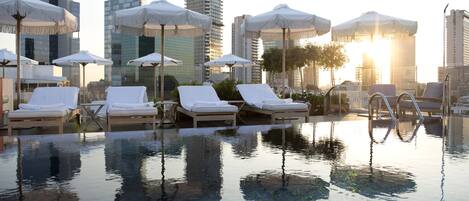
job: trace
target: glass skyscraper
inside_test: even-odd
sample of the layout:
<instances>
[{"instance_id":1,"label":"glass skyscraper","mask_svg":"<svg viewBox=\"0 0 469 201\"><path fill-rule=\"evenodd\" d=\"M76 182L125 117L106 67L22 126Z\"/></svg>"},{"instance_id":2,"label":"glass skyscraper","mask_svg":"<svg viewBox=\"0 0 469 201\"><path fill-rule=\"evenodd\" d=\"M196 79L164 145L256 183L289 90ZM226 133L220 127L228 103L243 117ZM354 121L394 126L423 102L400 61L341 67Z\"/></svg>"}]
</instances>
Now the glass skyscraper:
<instances>
[{"instance_id":1,"label":"glass skyscraper","mask_svg":"<svg viewBox=\"0 0 469 201\"><path fill-rule=\"evenodd\" d=\"M212 18L212 27L211 31L203 36L197 37L194 40L194 63L196 70L196 77L198 81L203 81L207 79L209 75L209 72L203 64L208 61L215 59L223 55L223 51L222 40L223 18L223 0L185 0L187 9L204 14Z\"/></svg>"}]
</instances>

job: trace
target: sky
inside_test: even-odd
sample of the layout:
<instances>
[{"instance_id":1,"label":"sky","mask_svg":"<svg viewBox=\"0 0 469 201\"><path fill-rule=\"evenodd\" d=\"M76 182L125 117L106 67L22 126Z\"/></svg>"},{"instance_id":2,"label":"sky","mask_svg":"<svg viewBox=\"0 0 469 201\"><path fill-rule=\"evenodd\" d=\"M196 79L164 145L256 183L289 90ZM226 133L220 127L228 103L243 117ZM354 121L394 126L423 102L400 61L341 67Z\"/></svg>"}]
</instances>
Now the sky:
<instances>
[{"instance_id":1,"label":"sky","mask_svg":"<svg viewBox=\"0 0 469 201\"><path fill-rule=\"evenodd\" d=\"M286 3L292 8L317 15L324 18L331 20L332 26L345 22L351 19L355 18L368 11L375 11L379 13L405 19L418 21L418 30L416 36L416 60L418 72L418 82L425 82L437 80L437 67L442 65L443 27L443 10L446 3L449 3L448 11L452 9L458 9L469 10L469 1L465 0L449 0L445 1L435 0L426 0L424 1L412 0L320 0L224 0L223 5L224 9L223 14L224 29L223 32L223 49L225 54L231 53L231 24L235 16L246 14L255 15L272 10L276 5ZM82 50L87 50L100 56L104 56L104 0L77 0L81 5L81 29L80 34ZM0 34L0 48L6 48L14 51L14 36L10 34ZM87 67L87 76L91 79L99 79L103 74L103 69L99 67L89 73L93 74L89 76ZM330 40L330 33L313 40L322 43ZM352 77L348 71L344 69L343 73L338 72L338 77L343 76L344 80ZM167 0L179 6L184 6L184 0ZM356 58L350 58L351 61Z\"/></svg>"}]
</instances>

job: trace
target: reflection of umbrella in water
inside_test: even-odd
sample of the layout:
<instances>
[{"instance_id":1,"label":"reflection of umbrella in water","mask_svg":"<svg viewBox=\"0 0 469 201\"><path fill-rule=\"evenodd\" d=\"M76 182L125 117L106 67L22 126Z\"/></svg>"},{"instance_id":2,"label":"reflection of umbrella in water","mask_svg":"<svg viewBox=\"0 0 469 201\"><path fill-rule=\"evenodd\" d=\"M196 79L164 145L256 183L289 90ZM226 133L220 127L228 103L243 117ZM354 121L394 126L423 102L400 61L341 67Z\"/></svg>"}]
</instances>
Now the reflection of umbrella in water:
<instances>
[{"instance_id":1,"label":"reflection of umbrella in water","mask_svg":"<svg viewBox=\"0 0 469 201\"><path fill-rule=\"evenodd\" d=\"M285 136L280 135L279 131L283 131L286 129L274 129L269 132L265 135L261 135L264 142L267 142L276 147L282 146L283 141L283 137L285 137L285 145L286 149L294 152L302 154L308 157L315 155L319 155L327 159L334 160L340 157L345 147L342 141L333 137L333 128L335 124L331 123L331 130L329 138L321 138L318 140L316 140L315 132L313 132L313 141L311 142L303 135L296 133L291 129L286 130Z\"/></svg>"},{"instance_id":2,"label":"reflection of umbrella in water","mask_svg":"<svg viewBox=\"0 0 469 201\"><path fill-rule=\"evenodd\" d=\"M413 175L411 173L402 171L397 169L381 168L373 168L373 142L370 142L370 160L368 166L333 166L331 170L331 183L339 187L359 194L371 198L375 198L379 196L388 196L396 197L396 194L400 194L415 191L416 185L415 181L412 179Z\"/></svg>"},{"instance_id":3,"label":"reflection of umbrella in water","mask_svg":"<svg viewBox=\"0 0 469 201\"><path fill-rule=\"evenodd\" d=\"M320 178L307 174L285 174L285 158L286 154L285 137L285 127L282 130L282 161L281 172L273 171L265 171L258 174L251 174L241 179L240 183L240 187L246 200L308 200L327 199L329 195L329 184Z\"/></svg>"},{"instance_id":4,"label":"reflection of umbrella in water","mask_svg":"<svg viewBox=\"0 0 469 201\"><path fill-rule=\"evenodd\" d=\"M282 174L277 172L266 172L268 171L257 174L253 174L243 178L240 182L240 187L246 200L307 200L328 199L329 191L329 184L322 179L309 175L305 176L299 175L286 175L285 184L282 181Z\"/></svg>"}]
</instances>

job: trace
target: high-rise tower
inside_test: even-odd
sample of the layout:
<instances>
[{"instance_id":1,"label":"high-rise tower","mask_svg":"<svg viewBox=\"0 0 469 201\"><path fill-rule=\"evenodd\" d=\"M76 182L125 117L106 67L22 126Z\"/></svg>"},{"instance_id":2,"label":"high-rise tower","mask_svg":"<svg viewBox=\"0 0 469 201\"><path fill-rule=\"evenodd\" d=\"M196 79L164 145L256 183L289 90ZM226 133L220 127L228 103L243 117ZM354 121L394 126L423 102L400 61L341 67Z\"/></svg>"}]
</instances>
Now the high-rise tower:
<instances>
[{"instance_id":1,"label":"high-rise tower","mask_svg":"<svg viewBox=\"0 0 469 201\"><path fill-rule=\"evenodd\" d=\"M186 6L187 9L204 14L211 17L212 21L212 27L210 33L206 33L204 36L196 37L194 40L194 64L196 69L196 77L200 81L205 81L208 77L208 71L203 64L208 61L222 56L223 51L222 40L223 18L223 0L185 0Z\"/></svg>"}]
</instances>

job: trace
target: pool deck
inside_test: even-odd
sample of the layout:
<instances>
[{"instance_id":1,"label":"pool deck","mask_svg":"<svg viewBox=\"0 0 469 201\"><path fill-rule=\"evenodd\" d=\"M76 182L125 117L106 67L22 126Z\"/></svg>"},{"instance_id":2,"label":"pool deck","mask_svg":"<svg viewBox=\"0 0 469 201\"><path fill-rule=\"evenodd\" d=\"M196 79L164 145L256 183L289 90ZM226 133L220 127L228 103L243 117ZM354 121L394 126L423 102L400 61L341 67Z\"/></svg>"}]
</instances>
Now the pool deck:
<instances>
[{"instance_id":1,"label":"pool deck","mask_svg":"<svg viewBox=\"0 0 469 201\"><path fill-rule=\"evenodd\" d=\"M342 116L336 115L310 116L309 122L318 122L341 121L364 120L367 118L365 117L359 116L355 113L350 113ZM58 132L57 128L51 127L44 128L18 129L13 130L13 135L25 135L48 134L54 134ZM242 116L244 123L239 123L239 125L265 125L270 124L270 118L266 116L252 115L247 116ZM150 130L152 126L138 125L124 125L120 126L113 126L113 131L123 131L146 130ZM192 119L184 117L174 125L169 128L192 128ZM231 125L220 121L218 122L200 122L198 127L214 127L227 126ZM74 122L70 122L65 125L64 129L64 133L78 133L78 125ZM101 130L99 130L97 126L93 123L91 123L86 131L87 132L104 132ZM2 129L0 132L0 136L4 136L8 135L6 129ZM303 120L288 120L288 122L294 123L299 122L303 122Z\"/></svg>"}]
</instances>

